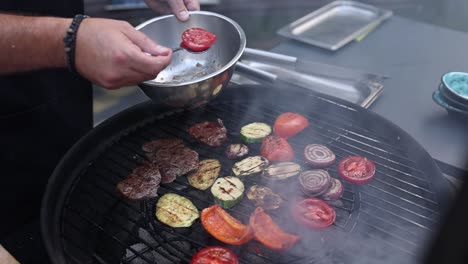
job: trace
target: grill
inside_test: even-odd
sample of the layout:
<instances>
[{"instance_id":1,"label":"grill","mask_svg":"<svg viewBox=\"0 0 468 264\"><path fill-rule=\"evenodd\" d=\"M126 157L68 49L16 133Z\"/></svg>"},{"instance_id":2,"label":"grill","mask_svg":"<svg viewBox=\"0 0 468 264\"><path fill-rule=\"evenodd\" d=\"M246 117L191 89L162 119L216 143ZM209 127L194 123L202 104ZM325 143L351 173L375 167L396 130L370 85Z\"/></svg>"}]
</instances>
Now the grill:
<instances>
[{"instance_id":1,"label":"grill","mask_svg":"<svg viewBox=\"0 0 468 264\"><path fill-rule=\"evenodd\" d=\"M173 229L160 223L154 216L156 199L143 202L130 202L121 198L115 190L116 184L123 179L137 166L145 160L141 145L151 139L173 137L183 139L186 145L197 151L201 159L216 158L223 164L220 176L230 175L233 162L224 156L224 147L212 148L194 141L185 130L195 123L221 118L228 130L230 143L238 143L240 127L251 122L264 122L272 124L279 114L289 111L301 113L309 119L310 125L306 130L289 140L295 150L297 162L303 164L301 153L304 146L311 143L325 144L335 152L338 160L349 155L363 155L374 161L377 167L376 177L370 184L359 186L346 183L343 198L332 204L338 216L333 227L320 231L307 230L296 225L290 215L290 205L302 195L294 178L273 186L258 176L245 177L246 188L256 183L270 186L286 200L285 206L269 213L283 229L301 236L301 241L288 252L271 251L254 241L241 246L229 246L239 257L242 263L413 263L419 260L438 225L451 191L429 155L411 138L395 125L364 109L346 102L292 87L267 87L259 86L231 86L216 100L201 109L166 111L148 102L124 111L102 124L79 142L64 158L51 179L44 201L42 216L46 245L55 263L188 263L195 252L206 245L222 245L205 231L199 220L190 228ZM190 199L200 210L214 204L209 191L199 191L189 186L185 177L178 177L174 183L160 186L159 195L170 192L181 194ZM255 207L245 198L240 204L228 211L244 223L248 223L248 217ZM338 177L336 163L328 169L332 177ZM250 154L258 154L259 146L253 145Z\"/></svg>"}]
</instances>

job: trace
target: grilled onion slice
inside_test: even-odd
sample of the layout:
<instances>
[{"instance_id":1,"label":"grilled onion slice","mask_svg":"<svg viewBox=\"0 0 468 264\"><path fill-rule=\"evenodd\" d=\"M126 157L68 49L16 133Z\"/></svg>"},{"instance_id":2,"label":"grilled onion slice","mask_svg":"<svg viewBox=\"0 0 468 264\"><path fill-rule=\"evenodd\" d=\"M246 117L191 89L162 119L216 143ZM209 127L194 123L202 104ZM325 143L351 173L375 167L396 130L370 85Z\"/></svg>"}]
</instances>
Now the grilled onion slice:
<instances>
[{"instance_id":1,"label":"grilled onion slice","mask_svg":"<svg viewBox=\"0 0 468 264\"><path fill-rule=\"evenodd\" d=\"M319 169L315 170L311 170L302 172L299 176L299 180L301 188L305 195L314 196L318 196L322 194L327 191L330 186L331 182L331 178L327 171Z\"/></svg>"},{"instance_id":2,"label":"grilled onion slice","mask_svg":"<svg viewBox=\"0 0 468 264\"><path fill-rule=\"evenodd\" d=\"M315 167L320 168L326 167L334 163L336 159L336 157L334 153L327 147L323 145L317 144L310 144L305 147L304 152L304 156L307 163Z\"/></svg>"}]
</instances>

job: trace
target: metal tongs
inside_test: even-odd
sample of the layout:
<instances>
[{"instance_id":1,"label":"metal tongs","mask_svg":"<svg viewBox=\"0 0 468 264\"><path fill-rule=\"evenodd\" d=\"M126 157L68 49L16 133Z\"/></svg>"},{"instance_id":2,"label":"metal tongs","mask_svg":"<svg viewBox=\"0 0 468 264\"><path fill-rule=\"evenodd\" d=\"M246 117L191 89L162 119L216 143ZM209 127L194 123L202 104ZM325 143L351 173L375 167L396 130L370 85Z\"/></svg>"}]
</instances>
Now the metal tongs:
<instances>
[{"instance_id":1,"label":"metal tongs","mask_svg":"<svg viewBox=\"0 0 468 264\"><path fill-rule=\"evenodd\" d=\"M367 73L352 69L304 60L300 59L296 57L267 51L249 48L245 48L242 58L242 60L252 61L279 66L282 68L301 73L326 79L333 82L368 80L374 82L381 82L388 77L382 75ZM288 76L279 76L273 73L252 67L239 61L236 65L236 69L239 73L257 81L270 83L274 83L279 79L288 79Z\"/></svg>"}]
</instances>

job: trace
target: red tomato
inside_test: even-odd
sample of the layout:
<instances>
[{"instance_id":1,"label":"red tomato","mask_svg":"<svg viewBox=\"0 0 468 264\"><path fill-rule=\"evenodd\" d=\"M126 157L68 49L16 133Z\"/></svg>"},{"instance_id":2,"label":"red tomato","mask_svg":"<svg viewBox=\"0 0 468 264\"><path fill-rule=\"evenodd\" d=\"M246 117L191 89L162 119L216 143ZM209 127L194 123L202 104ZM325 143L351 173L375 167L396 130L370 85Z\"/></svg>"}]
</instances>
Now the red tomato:
<instances>
[{"instance_id":1,"label":"red tomato","mask_svg":"<svg viewBox=\"0 0 468 264\"><path fill-rule=\"evenodd\" d=\"M216 40L217 40L217 36L210 32L204 29L195 27L194 28L190 28L183 32L182 37L183 45L190 50L197 52L204 51L211 47Z\"/></svg>"},{"instance_id":2,"label":"red tomato","mask_svg":"<svg viewBox=\"0 0 468 264\"><path fill-rule=\"evenodd\" d=\"M300 239L299 237L285 232L278 227L273 221L271 217L267 214L264 211L261 207L257 207L253 214L251 215L250 220L250 225L253 229L255 238L265 246L271 249L276 250L285 250L290 248Z\"/></svg>"},{"instance_id":3,"label":"red tomato","mask_svg":"<svg viewBox=\"0 0 468 264\"><path fill-rule=\"evenodd\" d=\"M229 249L224 247L218 246L210 246L202 249L195 254L192 258L190 264L238 264L238 257Z\"/></svg>"},{"instance_id":4,"label":"red tomato","mask_svg":"<svg viewBox=\"0 0 468 264\"><path fill-rule=\"evenodd\" d=\"M231 245L239 245L243 244L247 242L253 238L253 230L248 226L242 224L236 219L230 215L223 209L218 205L214 205L204 209L201 214L201 222L206 231L218 240Z\"/></svg>"},{"instance_id":5,"label":"red tomato","mask_svg":"<svg viewBox=\"0 0 468 264\"><path fill-rule=\"evenodd\" d=\"M372 180L375 174L375 167L374 163L366 158L359 156L351 156L341 160L338 166L338 171L341 177L347 181L356 184L366 184Z\"/></svg>"},{"instance_id":6,"label":"red tomato","mask_svg":"<svg viewBox=\"0 0 468 264\"><path fill-rule=\"evenodd\" d=\"M288 161L292 160L294 156L294 152L292 148L288 142L283 138L273 135L269 135L263 139L261 147L261 155L266 158L270 161Z\"/></svg>"},{"instance_id":7,"label":"red tomato","mask_svg":"<svg viewBox=\"0 0 468 264\"><path fill-rule=\"evenodd\" d=\"M305 129L309 124L308 120L303 116L299 114L290 112L287 112L280 115L275 121L273 129L275 134L279 136L284 138L288 138L295 135Z\"/></svg>"},{"instance_id":8,"label":"red tomato","mask_svg":"<svg viewBox=\"0 0 468 264\"><path fill-rule=\"evenodd\" d=\"M293 215L296 220L300 223L306 226L319 229L327 227L333 224L336 218L335 210L325 202L319 199L315 198L309 198L303 200L295 205L293 208Z\"/></svg>"}]
</instances>

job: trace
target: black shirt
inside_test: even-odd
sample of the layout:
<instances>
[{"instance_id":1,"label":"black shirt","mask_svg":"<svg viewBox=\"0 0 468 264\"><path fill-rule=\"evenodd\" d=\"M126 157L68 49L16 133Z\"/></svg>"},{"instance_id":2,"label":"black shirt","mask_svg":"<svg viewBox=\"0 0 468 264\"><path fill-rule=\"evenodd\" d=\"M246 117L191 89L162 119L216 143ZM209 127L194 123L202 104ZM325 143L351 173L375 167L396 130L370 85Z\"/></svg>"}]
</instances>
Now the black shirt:
<instances>
[{"instance_id":1,"label":"black shirt","mask_svg":"<svg viewBox=\"0 0 468 264\"><path fill-rule=\"evenodd\" d=\"M82 136L92 128L92 88L90 83L82 78L71 74L65 69L52 69L4 76L0 76L0 177L2 189L0 193L0 202L2 206L2 216L0 222L0 238L14 231L22 225L39 215L41 198L48 179L59 161L70 147ZM70 17L83 12L83 0L0 0L0 12L17 13L29 15L40 15ZM56 32L64 35L66 32Z\"/></svg>"}]
</instances>

